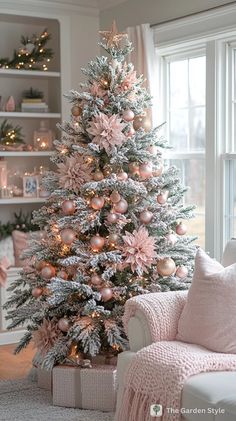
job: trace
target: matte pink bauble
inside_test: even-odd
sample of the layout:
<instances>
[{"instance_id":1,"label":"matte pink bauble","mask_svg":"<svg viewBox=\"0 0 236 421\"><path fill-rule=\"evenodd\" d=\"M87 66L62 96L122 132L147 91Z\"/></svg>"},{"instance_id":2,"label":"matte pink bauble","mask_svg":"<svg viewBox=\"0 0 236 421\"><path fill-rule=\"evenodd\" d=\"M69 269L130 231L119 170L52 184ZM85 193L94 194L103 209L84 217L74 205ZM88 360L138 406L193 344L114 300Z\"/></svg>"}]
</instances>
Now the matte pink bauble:
<instances>
[{"instance_id":1,"label":"matte pink bauble","mask_svg":"<svg viewBox=\"0 0 236 421\"><path fill-rule=\"evenodd\" d=\"M114 246L118 243L119 239L119 235L114 233L113 233L109 235L108 240L110 246Z\"/></svg>"},{"instance_id":2,"label":"matte pink bauble","mask_svg":"<svg viewBox=\"0 0 236 421\"><path fill-rule=\"evenodd\" d=\"M33 288L32 292L32 296L35 298L37 298L41 296L43 291L41 288L36 287L34 288Z\"/></svg>"},{"instance_id":3,"label":"matte pink bauble","mask_svg":"<svg viewBox=\"0 0 236 421\"><path fill-rule=\"evenodd\" d=\"M134 115L135 116L133 111L129 109L128 109L124 111L122 115L123 119L128 122L132 121L134 119Z\"/></svg>"},{"instance_id":4,"label":"matte pink bauble","mask_svg":"<svg viewBox=\"0 0 236 421\"><path fill-rule=\"evenodd\" d=\"M105 242L105 239L98 234L94 236L90 239L90 243L93 251L97 252L101 250L104 246Z\"/></svg>"},{"instance_id":5,"label":"matte pink bauble","mask_svg":"<svg viewBox=\"0 0 236 421\"><path fill-rule=\"evenodd\" d=\"M167 233L166 239L169 244L173 246L176 244L177 240L177 238L175 234L171 233L169 233L168 235Z\"/></svg>"},{"instance_id":6,"label":"matte pink bauble","mask_svg":"<svg viewBox=\"0 0 236 421\"><path fill-rule=\"evenodd\" d=\"M69 329L70 325L68 319L64 318L62 318L58 321L58 325L59 329L63 332L67 332Z\"/></svg>"},{"instance_id":7,"label":"matte pink bauble","mask_svg":"<svg viewBox=\"0 0 236 421\"><path fill-rule=\"evenodd\" d=\"M153 213L147 210L146 210L141 213L139 218L140 220L143 224L147 224L150 223L153 217Z\"/></svg>"},{"instance_id":8,"label":"matte pink bauble","mask_svg":"<svg viewBox=\"0 0 236 421\"><path fill-rule=\"evenodd\" d=\"M128 174L126 172L122 171L121 172L117 174L117 176L118 180L122 181L126 181L128 178Z\"/></svg>"},{"instance_id":9,"label":"matte pink bauble","mask_svg":"<svg viewBox=\"0 0 236 421\"><path fill-rule=\"evenodd\" d=\"M183 279L181 278L186 278L188 274L188 270L184 265L180 265L182 266L177 267L176 273L175 274L177 277Z\"/></svg>"},{"instance_id":10,"label":"matte pink bauble","mask_svg":"<svg viewBox=\"0 0 236 421\"><path fill-rule=\"evenodd\" d=\"M157 262L157 270L159 275L164 276L170 276L174 274L176 270L176 266L174 260L170 258L163 258Z\"/></svg>"},{"instance_id":11,"label":"matte pink bauble","mask_svg":"<svg viewBox=\"0 0 236 421\"><path fill-rule=\"evenodd\" d=\"M104 177L103 173L99 170L97 170L93 175L93 179L96 181L100 181L104 179Z\"/></svg>"},{"instance_id":12,"label":"matte pink bauble","mask_svg":"<svg viewBox=\"0 0 236 421\"><path fill-rule=\"evenodd\" d=\"M148 147L147 150L147 151L153 155L157 155L158 149L159 148L155 145L152 145Z\"/></svg>"},{"instance_id":13,"label":"matte pink bauble","mask_svg":"<svg viewBox=\"0 0 236 421\"><path fill-rule=\"evenodd\" d=\"M166 192L161 192L157 197L157 202L162 205L166 203L168 196L168 191L164 191Z\"/></svg>"},{"instance_id":14,"label":"matte pink bauble","mask_svg":"<svg viewBox=\"0 0 236 421\"><path fill-rule=\"evenodd\" d=\"M96 274L95 274L93 275L92 275L91 279L91 283L96 286L99 285L101 285L102 281L103 282L101 277Z\"/></svg>"},{"instance_id":15,"label":"matte pink bauble","mask_svg":"<svg viewBox=\"0 0 236 421\"><path fill-rule=\"evenodd\" d=\"M75 210L76 210L76 206L74 201L72 200L65 200L64 202L63 200L62 206L62 210L65 215L70 215L74 214Z\"/></svg>"},{"instance_id":16,"label":"matte pink bauble","mask_svg":"<svg viewBox=\"0 0 236 421\"><path fill-rule=\"evenodd\" d=\"M64 244L69 245L71 245L75 239L76 238L76 234L75 233L72 229L68 228L64 229L60 232L60 234L61 238Z\"/></svg>"},{"instance_id":17,"label":"matte pink bauble","mask_svg":"<svg viewBox=\"0 0 236 421\"><path fill-rule=\"evenodd\" d=\"M127 133L126 134L127 137L131 137L135 134L135 130L133 126L130 126L130 127Z\"/></svg>"},{"instance_id":18,"label":"matte pink bauble","mask_svg":"<svg viewBox=\"0 0 236 421\"><path fill-rule=\"evenodd\" d=\"M68 279L68 275L66 271L62 269L61 270L57 272L57 277L61 278L62 279L66 280Z\"/></svg>"},{"instance_id":19,"label":"matte pink bauble","mask_svg":"<svg viewBox=\"0 0 236 421\"><path fill-rule=\"evenodd\" d=\"M184 223L180 222L181 223L177 224L176 229L176 233L179 235L185 235L187 231L187 227Z\"/></svg>"},{"instance_id":20,"label":"matte pink bauble","mask_svg":"<svg viewBox=\"0 0 236 421\"><path fill-rule=\"evenodd\" d=\"M103 197L97 197L99 196L92 198L90 202L90 206L95 210L101 210L104 205L105 201Z\"/></svg>"},{"instance_id":21,"label":"matte pink bauble","mask_svg":"<svg viewBox=\"0 0 236 421\"><path fill-rule=\"evenodd\" d=\"M158 177L162 175L164 167L163 168L163 164L161 164L157 167L154 167L153 170L153 176Z\"/></svg>"},{"instance_id":22,"label":"matte pink bauble","mask_svg":"<svg viewBox=\"0 0 236 421\"><path fill-rule=\"evenodd\" d=\"M42 278L46 279L50 279L55 276L56 272L55 268L50 264L47 264L46 266L42 268L41 273Z\"/></svg>"},{"instance_id":23,"label":"matte pink bauble","mask_svg":"<svg viewBox=\"0 0 236 421\"><path fill-rule=\"evenodd\" d=\"M106 302L110 300L112 298L113 294L113 292L111 288L106 287L104 288L103 288L100 290L102 301Z\"/></svg>"},{"instance_id":24,"label":"matte pink bauble","mask_svg":"<svg viewBox=\"0 0 236 421\"><path fill-rule=\"evenodd\" d=\"M118 203L114 204L114 211L118 213L123 214L127 212L128 208L128 204L126 200L122 198Z\"/></svg>"},{"instance_id":25,"label":"matte pink bauble","mask_svg":"<svg viewBox=\"0 0 236 421\"><path fill-rule=\"evenodd\" d=\"M129 166L129 169L130 173L134 175L139 174L139 164L135 162L131 162L128 166Z\"/></svg>"},{"instance_id":26,"label":"matte pink bauble","mask_svg":"<svg viewBox=\"0 0 236 421\"><path fill-rule=\"evenodd\" d=\"M120 195L117 191L113 191L111 195L110 194L110 198L112 203L117 203L121 200L121 196Z\"/></svg>"},{"instance_id":27,"label":"matte pink bauble","mask_svg":"<svg viewBox=\"0 0 236 421\"><path fill-rule=\"evenodd\" d=\"M109 213L106 219L108 223L112 224L117 222L118 218L118 216L114 213Z\"/></svg>"},{"instance_id":28,"label":"matte pink bauble","mask_svg":"<svg viewBox=\"0 0 236 421\"><path fill-rule=\"evenodd\" d=\"M148 178L152 177L152 164L150 163L144 163L146 164L141 164L139 167L139 172L140 176L144 179L148 179Z\"/></svg>"}]
</instances>

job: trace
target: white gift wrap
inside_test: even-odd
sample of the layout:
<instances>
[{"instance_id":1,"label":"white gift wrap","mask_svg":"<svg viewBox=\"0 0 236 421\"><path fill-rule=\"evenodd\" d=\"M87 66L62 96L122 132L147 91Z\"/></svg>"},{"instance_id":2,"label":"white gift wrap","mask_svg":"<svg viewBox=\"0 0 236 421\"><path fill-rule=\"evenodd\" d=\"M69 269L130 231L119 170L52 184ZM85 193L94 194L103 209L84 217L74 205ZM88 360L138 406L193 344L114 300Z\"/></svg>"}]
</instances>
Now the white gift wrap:
<instances>
[{"instance_id":1,"label":"white gift wrap","mask_svg":"<svg viewBox=\"0 0 236 421\"><path fill-rule=\"evenodd\" d=\"M91 368L84 368L62 365L53 368L53 404L59 406L96 410L107 411L114 411L116 403L117 385L116 366L106 365L98 365Z\"/></svg>"},{"instance_id":2,"label":"white gift wrap","mask_svg":"<svg viewBox=\"0 0 236 421\"><path fill-rule=\"evenodd\" d=\"M39 388L44 389L51 391L52 389L52 370L48 371L49 370L42 369L38 367L37 370L37 383Z\"/></svg>"}]
</instances>

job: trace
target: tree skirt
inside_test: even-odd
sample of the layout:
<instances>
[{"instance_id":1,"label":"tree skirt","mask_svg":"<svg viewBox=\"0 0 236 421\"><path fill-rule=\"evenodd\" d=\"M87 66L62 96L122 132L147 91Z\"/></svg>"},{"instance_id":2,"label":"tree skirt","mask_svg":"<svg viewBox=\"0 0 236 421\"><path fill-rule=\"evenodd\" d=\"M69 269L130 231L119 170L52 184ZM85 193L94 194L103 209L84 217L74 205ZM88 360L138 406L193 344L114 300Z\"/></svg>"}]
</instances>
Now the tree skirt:
<instances>
[{"instance_id":1,"label":"tree skirt","mask_svg":"<svg viewBox=\"0 0 236 421\"><path fill-rule=\"evenodd\" d=\"M113 421L114 414L95 411L66 408L52 406L52 401L50 392L38 388L36 384L24 379L25 380L3 381L0 382L0 421L24 421L28 420L33 421L95 421Z\"/></svg>"}]
</instances>

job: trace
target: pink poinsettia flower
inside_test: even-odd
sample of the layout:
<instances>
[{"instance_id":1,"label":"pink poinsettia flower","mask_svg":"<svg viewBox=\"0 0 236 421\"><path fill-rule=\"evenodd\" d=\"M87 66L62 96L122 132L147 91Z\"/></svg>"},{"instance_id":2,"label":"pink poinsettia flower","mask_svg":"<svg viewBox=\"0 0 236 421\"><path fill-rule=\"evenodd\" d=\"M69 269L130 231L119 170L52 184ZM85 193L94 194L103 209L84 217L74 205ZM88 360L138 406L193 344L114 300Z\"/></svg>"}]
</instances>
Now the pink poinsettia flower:
<instances>
[{"instance_id":1,"label":"pink poinsettia flower","mask_svg":"<svg viewBox=\"0 0 236 421\"><path fill-rule=\"evenodd\" d=\"M139 275L147 271L155 261L157 255L155 251L155 238L149 235L148 231L145 227L141 227L137 230L134 230L133 233L125 232L126 235L122 237L124 242L123 249L123 255L125 258L124 263L125 267L130 265L132 272L137 271Z\"/></svg>"},{"instance_id":2,"label":"pink poinsettia flower","mask_svg":"<svg viewBox=\"0 0 236 421\"><path fill-rule=\"evenodd\" d=\"M107 116L107 115L103 113L99 113L94 117L90 123L90 127L87 130L88 133L94 136L92 142L98 145L100 149L104 148L107 153L109 154L114 146L120 146L126 141L126 137L122 131L126 127L127 123L123 123L120 118L116 115Z\"/></svg>"},{"instance_id":3,"label":"pink poinsettia flower","mask_svg":"<svg viewBox=\"0 0 236 421\"><path fill-rule=\"evenodd\" d=\"M90 94L96 97L102 98L106 96L107 94L107 90L103 89L101 85L99 83L95 82L94 82L90 85L89 90Z\"/></svg>"},{"instance_id":4,"label":"pink poinsettia flower","mask_svg":"<svg viewBox=\"0 0 236 421\"><path fill-rule=\"evenodd\" d=\"M78 195L81 185L92 180L92 169L88 164L83 156L78 154L70 157L67 157L65 162L57 164L59 171L59 186L65 189L71 190Z\"/></svg>"},{"instance_id":5,"label":"pink poinsettia flower","mask_svg":"<svg viewBox=\"0 0 236 421\"><path fill-rule=\"evenodd\" d=\"M137 84L138 80L136 75L136 71L132 70L130 70L127 74L124 80L121 82L120 89L124 91L125 90L129 90L135 86Z\"/></svg>"}]
</instances>

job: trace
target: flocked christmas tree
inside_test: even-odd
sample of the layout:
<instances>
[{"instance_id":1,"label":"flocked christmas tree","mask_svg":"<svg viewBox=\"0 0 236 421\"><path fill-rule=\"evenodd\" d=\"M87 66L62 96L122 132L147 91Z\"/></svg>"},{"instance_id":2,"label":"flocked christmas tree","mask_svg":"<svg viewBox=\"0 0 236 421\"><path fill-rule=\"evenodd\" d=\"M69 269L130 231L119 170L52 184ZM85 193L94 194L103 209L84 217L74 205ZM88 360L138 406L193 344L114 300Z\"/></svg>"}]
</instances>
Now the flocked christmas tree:
<instances>
[{"instance_id":1,"label":"flocked christmas tree","mask_svg":"<svg viewBox=\"0 0 236 421\"><path fill-rule=\"evenodd\" d=\"M132 65L125 62L125 57L132 49L124 34L118 33L114 23L111 31L101 32L104 40L101 44L108 55L95 58L83 71L87 79L80 92L70 91L69 100L73 104L71 121L62 124L62 138L55 142L56 151L52 159L58 170L49 173L44 181L45 188L52 193L46 205L34 213L34 221L46 232L42 242L35 242L25 254L30 260L30 265L23 270L20 278L12 287L12 295L7 305L11 322L10 329L25 324L28 330L16 348L17 353L33 339L42 356L42 365L47 368L73 357L76 352L82 352L86 355L93 356L99 353L116 354L127 347L127 341L122 324L122 317L126 300L136 295L150 292L187 289L192 275L195 246L191 244L193 238L186 236L186 226L182 221L192 217L193 207L183 207L182 200L186 189L181 185L176 167L166 167L163 163L162 151L167 146L160 127L151 129L144 111L150 107L150 97L143 85L143 77L138 77Z\"/></svg>"}]
</instances>

